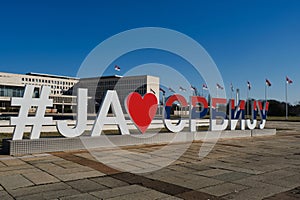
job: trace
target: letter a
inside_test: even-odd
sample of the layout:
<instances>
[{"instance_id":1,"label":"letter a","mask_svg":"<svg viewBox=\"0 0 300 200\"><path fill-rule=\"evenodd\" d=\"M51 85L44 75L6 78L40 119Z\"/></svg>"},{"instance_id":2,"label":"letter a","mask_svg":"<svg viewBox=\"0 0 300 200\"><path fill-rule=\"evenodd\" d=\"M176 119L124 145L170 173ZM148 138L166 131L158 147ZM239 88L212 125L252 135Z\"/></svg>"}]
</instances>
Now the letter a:
<instances>
[{"instance_id":1,"label":"letter a","mask_svg":"<svg viewBox=\"0 0 300 200\"><path fill-rule=\"evenodd\" d=\"M118 127L122 135L128 135L129 133L125 119L124 114L123 114L119 99L115 90L108 90L104 99L101 107L98 113L98 115L93 127L91 136L100 136L103 128L104 123L105 124L118 125ZM112 111L115 117L109 117L107 116L110 106L112 107Z\"/></svg>"}]
</instances>

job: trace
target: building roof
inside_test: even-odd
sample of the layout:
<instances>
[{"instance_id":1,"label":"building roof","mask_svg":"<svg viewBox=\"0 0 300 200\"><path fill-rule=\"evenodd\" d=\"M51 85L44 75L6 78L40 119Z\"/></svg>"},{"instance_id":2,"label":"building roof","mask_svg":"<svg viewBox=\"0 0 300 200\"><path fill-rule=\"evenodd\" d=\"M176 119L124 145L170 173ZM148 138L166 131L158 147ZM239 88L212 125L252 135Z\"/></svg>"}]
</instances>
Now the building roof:
<instances>
[{"instance_id":1,"label":"building roof","mask_svg":"<svg viewBox=\"0 0 300 200\"><path fill-rule=\"evenodd\" d=\"M90 77L80 78L80 80L93 79L106 79L117 78L121 78L124 76L116 75L113 75L109 76L102 76L98 77L100 76L96 77Z\"/></svg>"},{"instance_id":2,"label":"building roof","mask_svg":"<svg viewBox=\"0 0 300 200\"><path fill-rule=\"evenodd\" d=\"M73 79L78 80L79 78L72 77L59 75L47 74L42 73L28 72L30 73L26 73L26 75L37 76L52 78L56 78L69 79Z\"/></svg>"}]
</instances>

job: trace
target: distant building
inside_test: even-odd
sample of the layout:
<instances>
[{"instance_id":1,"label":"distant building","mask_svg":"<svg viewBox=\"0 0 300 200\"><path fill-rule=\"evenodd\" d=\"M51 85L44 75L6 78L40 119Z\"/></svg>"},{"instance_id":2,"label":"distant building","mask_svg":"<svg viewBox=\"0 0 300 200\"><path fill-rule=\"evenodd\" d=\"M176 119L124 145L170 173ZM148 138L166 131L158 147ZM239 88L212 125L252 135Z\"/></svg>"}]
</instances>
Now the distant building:
<instances>
[{"instance_id":1,"label":"distant building","mask_svg":"<svg viewBox=\"0 0 300 200\"><path fill-rule=\"evenodd\" d=\"M11 97L22 97L25 89L25 85L32 85L36 86L35 93L34 95L37 96L39 95L42 86L49 86L51 89L51 93L50 98L54 99L54 105L53 109L56 111L58 110L62 111L62 108L65 107L65 109L71 108L73 104L73 98L70 93L71 89L79 80L79 79L71 77L54 75L35 73L20 74L6 73L0 72L0 112L7 112L16 111L17 108L11 107Z\"/></svg>"},{"instance_id":2,"label":"distant building","mask_svg":"<svg viewBox=\"0 0 300 200\"><path fill-rule=\"evenodd\" d=\"M142 75L140 76L109 76L88 78L84 78L80 79L78 83L74 87L74 94L76 94L76 88L87 88L88 90L89 101L88 102L89 105L88 110L89 113L97 113L105 96L107 90L116 90L124 112L125 110L125 100L129 93L133 92L137 92L142 95L149 93L154 93L159 101L159 77L150 76L146 75Z\"/></svg>"},{"instance_id":3,"label":"distant building","mask_svg":"<svg viewBox=\"0 0 300 200\"><path fill-rule=\"evenodd\" d=\"M116 90L124 112L125 112L125 100L129 93L133 92L137 92L143 95L147 93L154 93L159 101L159 78L157 77L145 75L137 76L128 76L124 77L118 76L110 76L87 78L82 78L82 79L64 76L37 73L17 74L0 72L0 112L17 112L19 107L11 107L11 97L22 97L25 89L25 85L32 85L36 86L35 92L34 96L38 97L41 91L41 86L49 86L51 90L50 98L53 99L53 108L47 110L50 112L58 112L60 113L71 112L76 104L76 93L77 88L87 88L89 100L88 103L88 113L94 113L98 112L107 90Z\"/></svg>"}]
</instances>

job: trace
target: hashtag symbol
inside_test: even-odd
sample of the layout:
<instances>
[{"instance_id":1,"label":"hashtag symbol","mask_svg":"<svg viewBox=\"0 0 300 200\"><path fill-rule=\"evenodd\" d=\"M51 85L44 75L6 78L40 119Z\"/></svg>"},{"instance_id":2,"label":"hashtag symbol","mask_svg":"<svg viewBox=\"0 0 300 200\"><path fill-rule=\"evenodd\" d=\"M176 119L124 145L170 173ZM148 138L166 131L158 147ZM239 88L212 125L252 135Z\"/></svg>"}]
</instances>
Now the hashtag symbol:
<instances>
[{"instance_id":1,"label":"hashtag symbol","mask_svg":"<svg viewBox=\"0 0 300 200\"><path fill-rule=\"evenodd\" d=\"M33 98L35 86L31 85L26 85L25 90L23 97L13 97L11 100L11 106L20 106L19 114L18 117L11 117L11 125L15 125L14 135L13 136L13 140L22 140L26 125L27 126L32 126L31 134L30 135L30 139L37 139L40 137L40 133L43 125L48 125L52 124L52 117L45 117L46 107L53 107L53 100L49 99L50 91L50 87L44 85L41 90L40 98ZM36 107L36 111L35 116L29 117L29 111L32 106Z\"/></svg>"}]
</instances>

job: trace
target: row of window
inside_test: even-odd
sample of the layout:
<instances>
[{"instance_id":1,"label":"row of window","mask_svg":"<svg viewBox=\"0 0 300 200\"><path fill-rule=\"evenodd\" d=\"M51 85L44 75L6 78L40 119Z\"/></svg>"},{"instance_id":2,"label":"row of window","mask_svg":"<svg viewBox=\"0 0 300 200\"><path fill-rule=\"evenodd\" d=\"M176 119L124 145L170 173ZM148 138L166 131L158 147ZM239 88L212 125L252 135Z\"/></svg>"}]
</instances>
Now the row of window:
<instances>
[{"instance_id":1,"label":"row of window","mask_svg":"<svg viewBox=\"0 0 300 200\"><path fill-rule=\"evenodd\" d=\"M22 97L24 92L24 89L22 88L16 87L4 86L0 86L0 96L7 97Z\"/></svg>"},{"instance_id":2,"label":"row of window","mask_svg":"<svg viewBox=\"0 0 300 200\"><path fill-rule=\"evenodd\" d=\"M71 88L67 86L60 86L52 85L42 84L38 84L28 83L28 85L43 86L48 86L52 89L54 89L67 90Z\"/></svg>"},{"instance_id":3,"label":"row of window","mask_svg":"<svg viewBox=\"0 0 300 200\"><path fill-rule=\"evenodd\" d=\"M66 81L62 81L50 80L44 79L28 78L22 78L23 83L24 81L27 82L42 83L56 84L65 85L72 86L76 83L72 82Z\"/></svg>"}]
</instances>

